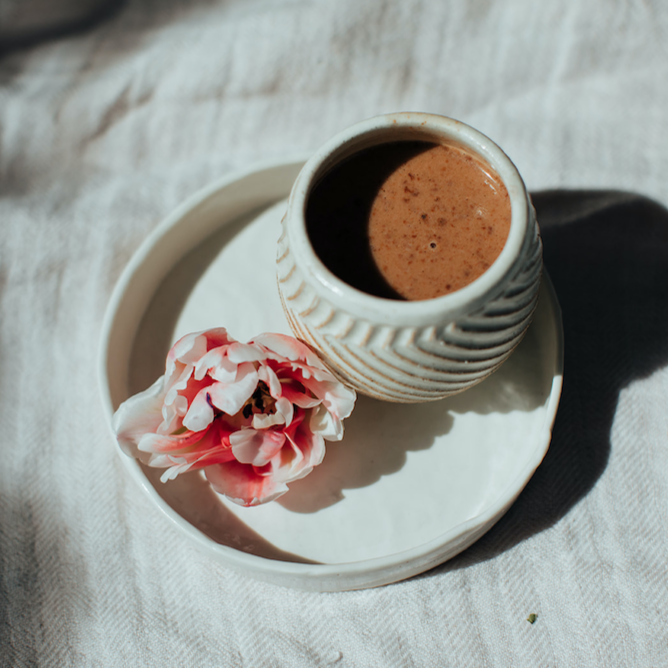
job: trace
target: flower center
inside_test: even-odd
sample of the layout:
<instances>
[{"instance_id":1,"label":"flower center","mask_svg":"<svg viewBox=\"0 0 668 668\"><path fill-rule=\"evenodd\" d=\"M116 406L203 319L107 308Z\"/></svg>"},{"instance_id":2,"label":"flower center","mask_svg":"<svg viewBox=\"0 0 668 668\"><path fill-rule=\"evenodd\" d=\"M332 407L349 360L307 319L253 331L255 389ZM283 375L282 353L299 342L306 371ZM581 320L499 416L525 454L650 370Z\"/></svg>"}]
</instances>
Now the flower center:
<instances>
[{"instance_id":1,"label":"flower center","mask_svg":"<svg viewBox=\"0 0 668 668\"><path fill-rule=\"evenodd\" d=\"M246 402L242 410L244 417L248 418L255 414L270 414L275 412L275 400L271 395L268 387L265 382L260 380L252 396Z\"/></svg>"}]
</instances>

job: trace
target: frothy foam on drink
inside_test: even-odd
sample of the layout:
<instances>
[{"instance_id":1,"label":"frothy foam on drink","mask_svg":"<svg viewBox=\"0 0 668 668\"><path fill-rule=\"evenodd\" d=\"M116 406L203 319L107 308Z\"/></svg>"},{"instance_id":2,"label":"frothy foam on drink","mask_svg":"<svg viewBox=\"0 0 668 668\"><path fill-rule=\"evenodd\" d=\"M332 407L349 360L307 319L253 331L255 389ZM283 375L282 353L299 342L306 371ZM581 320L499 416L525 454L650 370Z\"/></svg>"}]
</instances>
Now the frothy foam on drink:
<instances>
[{"instance_id":1,"label":"frothy foam on drink","mask_svg":"<svg viewBox=\"0 0 668 668\"><path fill-rule=\"evenodd\" d=\"M500 178L488 164L477 156L457 146L404 140L367 149L338 164L317 183L309 197L306 215L308 233L316 253L332 272L352 286L376 296L395 299L420 300L441 296L461 289L483 274L501 253L510 229L511 209L508 193Z\"/></svg>"}]
</instances>

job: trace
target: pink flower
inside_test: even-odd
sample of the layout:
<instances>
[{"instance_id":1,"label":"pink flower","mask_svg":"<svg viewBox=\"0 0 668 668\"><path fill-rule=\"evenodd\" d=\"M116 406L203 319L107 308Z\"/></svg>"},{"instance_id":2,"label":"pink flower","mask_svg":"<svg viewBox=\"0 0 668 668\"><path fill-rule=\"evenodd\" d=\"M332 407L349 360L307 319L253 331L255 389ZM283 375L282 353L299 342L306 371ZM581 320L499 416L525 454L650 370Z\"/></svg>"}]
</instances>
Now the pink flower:
<instances>
[{"instance_id":1,"label":"pink flower","mask_svg":"<svg viewBox=\"0 0 668 668\"><path fill-rule=\"evenodd\" d=\"M291 337L278 334L264 334L245 344L232 339L222 327L187 335L174 344L167 357L165 374L146 390L128 399L116 411L113 423L119 445L127 455L145 460L150 466L166 469L161 479L164 483L189 470L202 469L213 488L236 503L248 506L272 501L288 491L287 484L305 476L322 461L325 453L324 439L339 440L343 437L342 420L351 414L356 397L355 392L338 381L307 346Z\"/></svg>"}]
</instances>

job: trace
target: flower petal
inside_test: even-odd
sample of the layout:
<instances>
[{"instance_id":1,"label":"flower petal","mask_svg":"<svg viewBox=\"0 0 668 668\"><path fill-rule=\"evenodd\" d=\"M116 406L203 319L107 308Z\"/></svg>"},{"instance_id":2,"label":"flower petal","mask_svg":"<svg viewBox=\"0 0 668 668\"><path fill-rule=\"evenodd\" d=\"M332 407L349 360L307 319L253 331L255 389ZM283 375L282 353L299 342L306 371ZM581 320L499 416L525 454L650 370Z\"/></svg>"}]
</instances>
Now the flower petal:
<instances>
[{"instance_id":1,"label":"flower petal","mask_svg":"<svg viewBox=\"0 0 668 668\"><path fill-rule=\"evenodd\" d=\"M294 415L294 407L291 401L284 397L281 397L276 400L275 406L276 410L276 414L282 416L282 421L288 426L290 425L293 419Z\"/></svg>"},{"instance_id":2,"label":"flower petal","mask_svg":"<svg viewBox=\"0 0 668 668\"><path fill-rule=\"evenodd\" d=\"M286 437L282 432L270 429L266 430L244 429L231 434L229 438L235 458L242 463L260 467L265 466L283 447Z\"/></svg>"},{"instance_id":3,"label":"flower petal","mask_svg":"<svg viewBox=\"0 0 668 668\"><path fill-rule=\"evenodd\" d=\"M273 426L285 424L286 420L283 414L279 412L269 414L259 413L253 414L251 424L253 429L257 430L268 429Z\"/></svg>"},{"instance_id":4,"label":"flower petal","mask_svg":"<svg viewBox=\"0 0 668 668\"><path fill-rule=\"evenodd\" d=\"M182 443L187 447L174 451L154 451L148 463L153 467L171 469L165 475L168 479L172 479L183 472L229 461L234 460L234 456L229 441L229 433L218 419L205 433L195 433L190 436L187 443ZM155 441L147 441L146 445L161 446Z\"/></svg>"},{"instance_id":5,"label":"flower petal","mask_svg":"<svg viewBox=\"0 0 668 668\"><path fill-rule=\"evenodd\" d=\"M309 421L309 428L315 433L330 441L340 441L343 437L344 432L341 420L335 415L329 412L323 404L312 411Z\"/></svg>"},{"instance_id":6,"label":"flower petal","mask_svg":"<svg viewBox=\"0 0 668 668\"><path fill-rule=\"evenodd\" d=\"M308 355L314 355L310 349L303 343L292 337L276 333L264 333L254 338L251 343L259 344L286 359L293 361L302 360L306 360Z\"/></svg>"},{"instance_id":7,"label":"flower petal","mask_svg":"<svg viewBox=\"0 0 668 668\"><path fill-rule=\"evenodd\" d=\"M235 382L231 383L215 383L208 388L210 393L210 398L213 405L220 410L229 415L234 415L241 410L245 403L253 394L257 386L258 379L258 375L253 363L242 363L238 368Z\"/></svg>"},{"instance_id":8,"label":"flower petal","mask_svg":"<svg viewBox=\"0 0 668 668\"><path fill-rule=\"evenodd\" d=\"M313 468L321 463L325 455L326 450L324 441L322 436L311 431L305 420L292 435L288 435L288 439L298 455L290 461L284 457L281 467L281 471L276 473L276 477L287 482L291 482L302 478L309 474Z\"/></svg>"},{"instance_id":9,"label":"flower petal","mask_svg":"<svg viewBox=\"0 0 668 668\"><path fill-rule=\"evenodd\" d=\"M220 346L210 350L198 360L195 366L195 378L199 380L203 378L209 370L227 362L225 355L227 346ZM232 367L232 371L236 372L236 365L229 365Z\"/></svg>"},{"instance_id":10,"label":"flower petal","mask_svg":"<svg viewBox=\"0 0 668 668\"><path fill-rule=\"evenodd\" d=\"M195 374L196 378L202 378L207 374L216 380L227 383L233 382L236 376L238 363L230 359L228 353L233 345L242 345L235 342L234 344L226 345L211 349L198 362L195 369Z\"/></svg>"},{"instance_id":11,"label":"flower petal","mask_svg":"<svg viewBox=\"0 0 668 668\"><path fill-rule=\"evenodd\" d=\"M174 344L168 354L168 360L177 360L182 363L187 365L196 363L208 350L207 340L207 336L205 332L198 332L185 335Z\"/></svg>"},{"instance_id":12,"label":"flower petal","mask_svg":"<svg viewBox=\"0 0 668 668\"><path fill-rule=\"evenodd\" d=\"M319 381L313 378L303 380L304 386L320 399L326 408L340 419L346 418L351 414L355 404L356 398L356 394L354 390L337 381Z\"/></svg>"},{"instance_id":13,"label":"flower petal","mask_svg":"<svg viewBox=\"0 0 668 668\"><path fill-rule=\"evenodd\" d=\"M282 394L281 382L275 372L271 367L262 364L258 369L258 378L265 383L268 387L271 395L274 399L278 399Z\"/></svg>"},{"instance_id":14,"label":"flower petal","mask_svg":"<svg viewBox=\"0 0 668 668\"><path fill-rule=\"evenodd\" d=\"M143 435L138 444L138 449L143 452L156 453L162 453L182 450L202 440L204 434L200 432L187 431L179 435L160 435L152 433L147 433Z\"/></svg>"},{"instance_id":15,"label":"flower petal","mask_svg":"<svg viewBox=\"0 0 668 668\"><path fill-rule=\"evenodd\" d=\"M196 451L181 454L161 453L152 455L148 462L149 466L156 468L167 468L170 470L161 476L162 481L175 479L179 475L188 471L206 468L208 466L216 465L233 461L236 461L229 447L222 447L221 445L218 449L204 452Z\"/></svg>"},{"instance_id":16,"label":"flower petal","mask_svg":"<svg viewBox=\"0 0 668 668\"><path fill-rule=\"evenodd\" d=\"M183 421L178 421L187 415L198 395L202 394L206 398L204 390L212 384L211 379L205 378L199 381L190 376L183 387L175 385L167 395L163 409L164 421L157 433L166 434L171 433L178 428L184 425ZM193 431L200 431L208 425L213 417L204 406L198 405L194 410L189 420L190 424L184 426ZM191 421L196 413L200 413L203 409L205 413L198 425ZM178 386L178 391L172 399L171 392Z\"/></svg>"},{"instance_id":17,"label":"flower petal","mask_svg":"<svg viewBox=\"0 0 668 668\"><path fill-rule=\"evenodd\" d=\"M177 457L169 458L173 465L168 465L169 467L160 477L161 482L165 483L176 478L180 474L185 472L190 469L191 464L182 458ZM161 463L156 464L153 460L148 465L160 468L166 467Z\"/></svg>"},{"instance_id":18,"label":"flower petal","mask_svg":"<svg viewBox=\"0 0 668 668\"><path fill-rule=\"evenodd\" d=\"M188 386L188 382L192 375L193 371L193 365L184 365L179 362L174 368L174 372L167 380L165 384L166 391L165 400L165 405L170 405L174 402L180 391L185 391Z\"/></svg>"},{"instance_id":19,"label":"flower petal","mask_svg":"<svg viewBox=\"0 0 668 668\"><path fill-rule=\"evenodd\" d=\"M252 466L235 461L220 465L205 468L205 475L215 491L226 496L230 500L240 505L247 506L252 506L273 501L288 491L287 485L268 476L259 475Z\"/></svg>"},{"instance_id":20,"label":"flower petal","mask_svg":"<svg viewBox=\"0 0 668 668\"><path fill-rule=\"evenodd\" d=\"M266 354L261 347L251 343L245 344L238 342L236 342L229 346L227 353L229 359L236 364L240 364L246 362L262 361L266 359Z\"/></svg>"},{"instance_id":21,"label":"flower petal","mask_svg":"<svg viewBox=\"0 0 668 668\"><path fill-rule=\"evenodd\" d=\"M116 434L117 440L122 450L131 457L138 457L136 447L143 435L157 430L163 419L161 411L164 395L163 384L164 376L158 379L153 385L144 391L129 398L119 406L112 419L112 425Z\"/></svg>"},{"instance_id":22,"label":"flower petal","mask_svg":"<svg viewBox=\"0 0 668 668\"><path fill-rule=\"evenodd\" d=\"M190 372L191 366L182 364L182 363L176 360L170 360L169 356L166 361L165 382L165 388L167 392L177 383L179 383L185 371Z\"/></svg>"},{"instance_id":23,"label":"flower petal","mask_svg":"<svg viewBox=\"0 0 668 668\"><path fill-rule=\"evenodd\" d=\"M183 419L183 426L189 430L195 432L200 432L210 425L214 418L214 411L212 405L211 393L216 384L205 387L199 392L191 403L187 413Z\"/></svg>"},{"instance_id":24,"label":"flower petal","mask_svg":"<svg viewBox=\"0 0 668 668\"><path fill-rule=\"evenodd\" d=\"M236 339L229 335L229 334L225 328L220 327L207 330L200 332L205 335L207 339L207 350L235 343Z\"/></svg>"},{"instance_id":25,"label":"flower petal","mask_svg":"<svg viewBox=\"0 0 668 668\"><path fill-rule=\"evenodd\" d=\"M298 389L291 383L282 383L282 395L293 404L302 408L311 408L317 406L321 403L320 399L304 392L300 390L303 389L301 385L298 386L302 389Z\"/></svg>"}]
</instances>

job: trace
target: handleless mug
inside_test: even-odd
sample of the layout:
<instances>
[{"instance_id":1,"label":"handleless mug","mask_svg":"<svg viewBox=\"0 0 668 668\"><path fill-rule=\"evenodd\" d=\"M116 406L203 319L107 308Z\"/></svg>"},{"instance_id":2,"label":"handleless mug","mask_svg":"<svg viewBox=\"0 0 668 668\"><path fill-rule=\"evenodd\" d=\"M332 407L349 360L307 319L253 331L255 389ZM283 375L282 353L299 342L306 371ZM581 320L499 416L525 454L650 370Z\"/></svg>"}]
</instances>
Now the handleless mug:
<instances>
[{"instance_id":1,"label":"handleless mug","mask_svg":"<svg viewBox=\"0 0 668 668\"><path fill-rule=\"evenodd\" d=\"M498 369L520 342L530 324L537 301L542 269L542 246L535 213L523 181L513 163L497 145L481 133L458 121L438 115L405 112L380 116L359 123L338 134L322 146L304 166L292 187L278 245L277 278L282 305L294 334L316 350L335 375L361 393L386 401L413 403L441 399L470 388ZM321 221L306 219L310 196L323 177L361 152L393 142L425 142L457 147L491 167L506 188L510 204L510 220L507 238L496 260L480 275L466 286L444 295L415 301L382 297L362 291L338 277L317 254L309 229Z\"/></svg>"}]
</instances>

